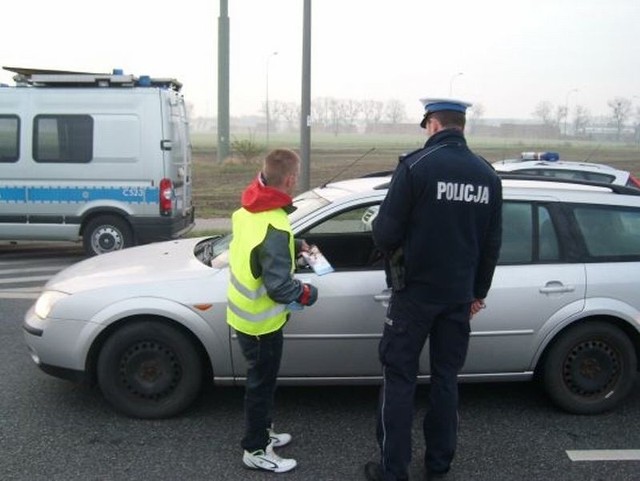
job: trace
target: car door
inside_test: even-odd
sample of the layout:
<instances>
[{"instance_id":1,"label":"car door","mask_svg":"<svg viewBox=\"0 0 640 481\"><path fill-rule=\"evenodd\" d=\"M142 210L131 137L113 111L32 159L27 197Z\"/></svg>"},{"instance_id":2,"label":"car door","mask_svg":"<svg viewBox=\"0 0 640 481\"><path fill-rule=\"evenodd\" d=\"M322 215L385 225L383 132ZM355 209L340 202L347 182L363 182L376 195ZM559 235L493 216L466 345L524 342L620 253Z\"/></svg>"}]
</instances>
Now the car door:
<instances>
[{"instance_id":1,"label":"car door","mask_svg":"<svg viewBox=\"0 0 640 481\"><path fill-rule=\"evenodd\" d=\"M374 248L370 225L367 221L368 206L355 206L333 215L303 232L302 236L308 243L317 245L334 268L333 272L320 276L305 268L297 270L296 277L317 287L319 292L318 301L312 306L300 311L294 311L284 331L285 344L280 372L280 377L380 377L381 369L377 353L377 349L384 322L386 310L374 297L386 288L382 262Z\"/></svg>"},{"instance_id":2,"label":"car door","mask_svg":"<svg viewBox=\"0 0 640 481\"><path fill-rule=\"evenodd\" d=\"M587 276L589 280L588 299L594 299L588 302L588 310L594 314L608 314L612 311L627 313L628 319L637 321L640 317L640 297L637 291L637 281L640 271L640 209L636 208L607 205L573 205L572 212L578 229L583 237Z\"/></svg>"},{"instance_id":3,"label":"car door","mask_svg":"<svg viewBox=\"0 0 640 481\"><path fill-rule=\"evenodd\" d=\"M559 234L560 218L552 218L550 206L541 203L521 201L505 201L503 208L503 237L500 258L486 303L487 307L471 320L472 331L467 359L461 374L482 376L490 373L515 374L527 372L533 368L532 361L549 330L567 318L582 310L584 306L585 288L585 264L567 261L567 244Z\"/></svg>"}]
</instances>

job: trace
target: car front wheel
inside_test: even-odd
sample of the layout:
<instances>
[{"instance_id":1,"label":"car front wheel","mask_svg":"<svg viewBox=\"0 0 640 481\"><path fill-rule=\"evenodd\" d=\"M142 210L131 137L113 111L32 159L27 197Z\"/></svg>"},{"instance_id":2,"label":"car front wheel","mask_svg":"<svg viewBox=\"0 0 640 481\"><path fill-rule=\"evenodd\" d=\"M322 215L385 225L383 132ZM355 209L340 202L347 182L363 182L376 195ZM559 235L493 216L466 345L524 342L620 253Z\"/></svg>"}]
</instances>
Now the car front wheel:
<instances>
[{"instance_id":1,"label":"car front wheel","mask_svg":"<svg viewBox=\"0 0 640 481\"><path fill-rule=\"evenodd\" d=\"M152 321L142 321L129 324L120 328L109 337L102 348L98 358L97 371L98 384L105 398L119 411L129 416L139 418L165 418L179 414L194 401L201 389L203 368L196 347L188 337L178 329L165 323Z\"/></svg>"},{"instance_id":2,"label":"car front wheel","mask_svg":"<svg viewBox=\"0 0 640 481\"><path fill-rule=\"evenodd\" d=\"M612 325L602 322L588 322L570 328L552 345L544 363L544 384L549 395L556 404L567 411L578 414L597 414L614 408L626 397L633 386L636 374L637 360L634 346L624 332Z\"/></svg>"}]
</instances>

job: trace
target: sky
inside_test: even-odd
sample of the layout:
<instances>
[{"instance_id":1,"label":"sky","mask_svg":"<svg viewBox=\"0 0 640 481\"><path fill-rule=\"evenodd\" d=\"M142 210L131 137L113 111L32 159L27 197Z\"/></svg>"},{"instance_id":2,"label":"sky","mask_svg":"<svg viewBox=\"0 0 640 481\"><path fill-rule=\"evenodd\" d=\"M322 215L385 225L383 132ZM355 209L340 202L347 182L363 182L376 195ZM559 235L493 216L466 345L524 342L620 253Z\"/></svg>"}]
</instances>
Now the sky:
<instances>
[{"instance_id":1,"label":"sky","mask_svg":"<svg viewBox=\"0 0 640 481\"><path fill-rule=\"evenodd\" d=\"M382 101L401 100L409 116L421 117L421 97L452 97L482 105L485 118L533 118L536 106L544 100L556 106L584 106L593 116L612 115L607 102L621 96L640 107L640 0L458 0L446 1L412 0L312 0L311 52L311 97ZM176 78L182 82L185 99L193 104L196 116L217 116L217 55L219 0L145 1L29 0L4 7L0 32L0 65L80 71L109 72L116 67L129 74ZM230 27L230 116L261 115L267 92L271 101L301 103L303 0L228 0ZM13 84L11 73L0 69L0 83Z\"/></svg>"}]
</instances>

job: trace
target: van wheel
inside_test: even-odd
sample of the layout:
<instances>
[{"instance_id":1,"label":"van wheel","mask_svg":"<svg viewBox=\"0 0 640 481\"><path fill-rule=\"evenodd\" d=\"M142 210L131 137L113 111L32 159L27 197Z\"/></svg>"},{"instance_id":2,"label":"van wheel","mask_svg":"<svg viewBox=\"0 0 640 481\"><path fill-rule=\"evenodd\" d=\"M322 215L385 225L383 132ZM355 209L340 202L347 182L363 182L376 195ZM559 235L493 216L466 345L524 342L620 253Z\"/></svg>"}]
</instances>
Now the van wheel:
<instances>
[{"instance_id":1,"label":"van wheel","mask_svg":"<svg viewBox=\"0 0 640 481\"><path fill-rule=\"evenodd\" d=\"M133 237L131 229L128 223L121 218L113 215L105 215L94 218L86 225L83 235L83 246L87 255L92 256L119 250L133 246Z\"/></svg>"},{"instance_id":2,"label":"van wheel","mask_svg":"<svg viewBox=\"0 0 640 481\"><path fill-rule=\"evenodd\" d=\"M619 329L612 325L602 322L588 322L569 329L553 344L544 363L543 372L544 385L551 399L560 407L571 413L582 414L596 414L613 409L627 396L633 386L636 374L637 360L635 349L628 337Z\"/></svg>"},{"instance_id":3,"label":"van wheel","mask_svg":"<svg viewBox=\"0 0 640 481\"><path fill-rule=\"evenodd\" d=\"M148 419L165 418L177 415L193 403L200 391L202 385L203 367L198 351L189 338L177 328L160 322L143 321L129 324L119 329L107 339L98 357L97 370L98 384L105 398L112 404L115 409L128 416Z\"/></svg>"}]
</instances>

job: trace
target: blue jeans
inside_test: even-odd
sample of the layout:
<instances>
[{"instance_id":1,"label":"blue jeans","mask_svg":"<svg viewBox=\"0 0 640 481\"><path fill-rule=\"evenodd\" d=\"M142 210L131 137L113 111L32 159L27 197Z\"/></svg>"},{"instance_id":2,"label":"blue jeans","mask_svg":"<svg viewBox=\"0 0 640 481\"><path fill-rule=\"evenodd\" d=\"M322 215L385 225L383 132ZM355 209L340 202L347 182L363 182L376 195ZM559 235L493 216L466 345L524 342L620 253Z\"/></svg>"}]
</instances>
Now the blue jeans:
<instances>
[{"instance_id":1,"label":"blue jeans","mask_svg":"<svg viewBox=\"0 0 640 481\"><path fill-rule=\"evenodd\" d=\"M430 397L423 425L423 431L426 444L425 463L427 470L447 472L454 456L457 442L457 419L458 398L457 375L465 362L470 332L470 303L449 305L431 305L423 314L421 321L394 319L386 323L379 347L379 354L383 369L384 382L381 389L378 415L377 434L385 480L390 481L408 478L407 470L411 460L411 432L413 419L415 387L419 368L419 357L425 343L429 337L431 374Z\"/></svg>"},{"instance_id":2,"label":"blue jeans","mask_svg":"<svg viewBox=\"0 0 640 481\"><path fill-rule=\"evenodd\" d=\"M283 336L281 329L272 333L259 336L249 335L236 331L241 349L248 364L244 403L245 415L245 434L241 443L244 450L251 452L266 448L269 441L268 429L272 423L272 414L277 377L282 356Z\"/></svg>"}]
</instances>

